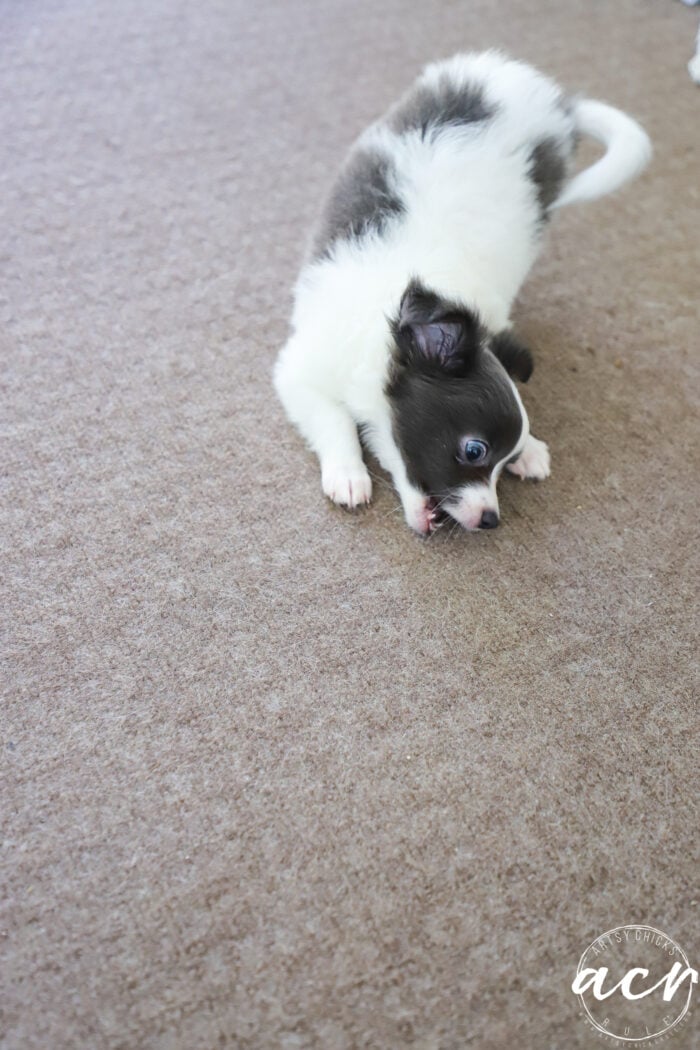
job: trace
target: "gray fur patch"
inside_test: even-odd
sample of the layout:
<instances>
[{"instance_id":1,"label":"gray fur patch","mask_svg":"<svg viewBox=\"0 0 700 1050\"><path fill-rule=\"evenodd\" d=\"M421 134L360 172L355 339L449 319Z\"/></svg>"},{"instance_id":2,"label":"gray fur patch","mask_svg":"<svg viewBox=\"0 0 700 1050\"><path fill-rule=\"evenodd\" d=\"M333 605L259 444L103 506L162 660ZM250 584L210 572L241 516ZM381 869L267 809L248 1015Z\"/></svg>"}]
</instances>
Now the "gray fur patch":
<instances>
[{"instance_id":1,"label":"gray fur patch","mask_svg":"<svg viewBox=\"0 0 700 1050\"><path fill-rule=\"evenodd\" d=\"M458 85L450 77L442 77L437 84L429 86L419 84L395 107L388 120L389 128L399 134L418 129L423 137L445 125L455 126L473 124L488 120L494 116L498 107L488 103L485 99L482 87L476 83Z\"/></svg>"},{"instance_id":2,"label":"gray fur patch","mask_svg":"<svg viewBox=\"0 0 700 1050\"><path fill-rule=\"evenodd\" d=\"M391 160L381 153L365 146L353 152L335 184L325 208L320 229L315 239L313 251L316 257L322 256L337 241L361 236L370 231L382 232L389 221L404 213L405 207L394 185L394 168Z\"/></svg>"},{"instance_id":3,"label":"gray fur patch","mask_svg":"<svg viewBox=\"0 0 700 1050\"><path fill-rule=\"evenodd\" d=\"M530 154L528 175L535 185L542 219L546 219L548 215L548 210L560 194L567 172L567 163L563 151L563 144L554 138L547 138L540 141L532 150Z\"/></svg>"}]
</instances>

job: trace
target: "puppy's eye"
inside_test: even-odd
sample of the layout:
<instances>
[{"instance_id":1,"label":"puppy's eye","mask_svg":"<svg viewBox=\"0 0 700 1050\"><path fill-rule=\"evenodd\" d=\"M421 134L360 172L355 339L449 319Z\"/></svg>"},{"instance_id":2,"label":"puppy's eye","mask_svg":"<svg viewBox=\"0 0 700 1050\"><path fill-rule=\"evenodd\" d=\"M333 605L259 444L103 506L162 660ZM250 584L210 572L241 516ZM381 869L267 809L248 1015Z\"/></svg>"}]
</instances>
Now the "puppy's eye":
<instances>
[{"instance_id":1,"label":"puppy's eye","mask_svg":"<svg viewBox=\"0 0 700 1050\"><path fill-rule=\"evenodd\" d=\"M466 463L473 466L483 463L488 456L489 448L485 442L477 439L468 439L462 443L461 452L461 459Z\"/></svg>"}]
</instances>

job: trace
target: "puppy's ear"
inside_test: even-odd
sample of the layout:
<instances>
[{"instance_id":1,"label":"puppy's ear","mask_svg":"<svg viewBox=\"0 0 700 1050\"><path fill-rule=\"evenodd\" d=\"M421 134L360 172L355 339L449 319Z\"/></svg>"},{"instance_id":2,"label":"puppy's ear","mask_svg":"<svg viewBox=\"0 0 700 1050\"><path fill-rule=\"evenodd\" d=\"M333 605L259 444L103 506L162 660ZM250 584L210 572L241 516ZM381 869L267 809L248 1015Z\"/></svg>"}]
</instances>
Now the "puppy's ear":
<instances>
[{"instance_id":1,"label":"puppy's ear","mask_svg":"<svg viewBox=\"0 0 700 1050\"><path fill-rule=\"evenodd\" d=\"M451 371L456 367L465 350L465 337L464 326L456 320L442 320L424 324L413 323L402 330L402 337L408 336L412 351L418 354L428 363L432 363L440 368Z\"/></svg>"},{"instance_id":2,"label":"puppy's ear","mask_svg":"<svg viewBox=\"0 0 700 1050\"><path fill-rule=\"evenodd\" d=\"M493 338L491 345L492 351L510 376L523 382L527 382L533 372L534 364L531 352L509 331L504 331Z\"/></svg>"},{"instance_id":3,"label":"puppy's ear","mask_svg":"<svg viewBox=\"0 0 700 1050\"><path fill-rule=\"evenodd\" d=\"M395 357L398 364L428 373L441 373L456 377L465 376L470 370L479 347L480 325L477 316L462 307L457 307L425 289L416 282L411 282L402 299L398 317L391 325L396 344Z\"/></svg>"}]
</instances>

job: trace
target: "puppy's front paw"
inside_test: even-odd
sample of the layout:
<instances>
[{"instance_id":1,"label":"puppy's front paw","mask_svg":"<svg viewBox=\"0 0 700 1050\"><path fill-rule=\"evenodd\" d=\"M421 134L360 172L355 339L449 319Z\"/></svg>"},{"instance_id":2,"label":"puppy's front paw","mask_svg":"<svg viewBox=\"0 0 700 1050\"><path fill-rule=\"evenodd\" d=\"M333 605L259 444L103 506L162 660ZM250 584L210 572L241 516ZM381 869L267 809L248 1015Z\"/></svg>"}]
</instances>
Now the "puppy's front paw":
<instances>
[{"instance_id":1,"label":"puppy's front paw","mask_svg":"<svg viewBox=\"0 0 700 1050\"><path fill-rule=\"evenodd\" d=\"M507 470L523 479L545 480L550 474L550 455L548 445L529 434L521 453L516 461L507 465Z\"/></svg>"},{"instance_id":2,"label":"puppy's front paw","mask_svg":"<svg viewBox=\"0 0 700 1050\"><path fill-rule=\"evenodd\" d=\"M413 488L401 493L402 503L407 524L417 533L424 536L429 535L438 527L438 514L435 501L425 496Z\"/></svg>"},{"instance_id":3,"label":"puppy's front paw","mask_svg":"<svg viewBox=\"0 0 700 1050\"><path fill-rule=\"evenodd\" d=\"M335 503L346 507L350 509L354 509L359 506L369 504L372 494L372 483L369 475L363 464L347 467L341 465L332 464L324 466L322 473L322 486L324 494Z\"/></svg>"}]
</instances>

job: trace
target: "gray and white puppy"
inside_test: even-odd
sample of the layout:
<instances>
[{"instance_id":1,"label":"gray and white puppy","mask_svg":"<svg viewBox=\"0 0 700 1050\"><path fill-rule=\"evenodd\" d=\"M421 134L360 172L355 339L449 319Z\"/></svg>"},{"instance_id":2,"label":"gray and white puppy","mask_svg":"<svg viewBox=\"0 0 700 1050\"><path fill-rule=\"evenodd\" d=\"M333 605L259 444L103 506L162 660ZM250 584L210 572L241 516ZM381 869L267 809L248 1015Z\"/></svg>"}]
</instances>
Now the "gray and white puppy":
<instances>
[{"instance_id":1,"label":"gray and white puppy","mask_svg":"<svg viewBox=\"0 0 700 1050\"><path fill-rule=\"evenodd\" d=\"M357 140L329 198L309 258L297 282L291 335L276 364L274 382L287 413L320 459L323 492L336 503L352 508L370 502L372 486L363 458L359 434L393 478L409 526L428 535L446 514L468 529L493 528L500 522L496 486L504 467L523 478L545 479L551 467L547 446L533 436L515 380L528 380L533 360L509 329L512 303L537 254L547 220L554 208L608 194L639 173L650 159L650 141L638 124L620 111L597 101L568 99L553 82L529 66L491 51L460 55L428 67L406 96ZM567 183L568 167L581 134L594 137L606 146L605 156Z\"/></svg>"}]
</instances>

